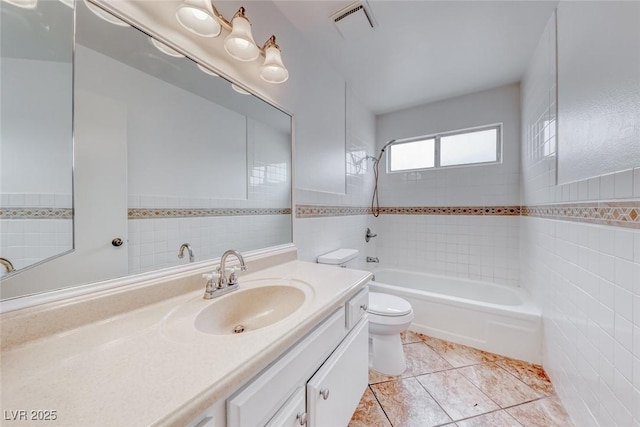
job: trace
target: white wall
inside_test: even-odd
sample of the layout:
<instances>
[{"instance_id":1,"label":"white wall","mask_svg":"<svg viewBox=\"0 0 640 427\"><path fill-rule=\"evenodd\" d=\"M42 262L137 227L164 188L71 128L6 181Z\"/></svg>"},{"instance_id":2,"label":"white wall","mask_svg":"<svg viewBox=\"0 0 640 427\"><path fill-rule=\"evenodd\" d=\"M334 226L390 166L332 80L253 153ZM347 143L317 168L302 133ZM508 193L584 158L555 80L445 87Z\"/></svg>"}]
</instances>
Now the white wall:
<instances>
[{"instance_id":1,"label":"white wall","mask_svg":"<svg viewBox=\"0 0 640 427\"><path fill-rule=\"evenodd\" d=\"M437 169L405 173L381 174L380 185L381 203L386 206L472 206L515 205L519 204L520 139L519 84L513 84L489 90L453 98L379 116L377 120L377 134L378 148L388 140L407 138L503 122L503 160L502 164ZM384 159L380 169L384 172L385 166Z\"/></svg>"},{"instance_id":2,"label":"white wall","mask_svg":"<svg viewBox=\"0 0 640 427\"><path fill-rule=\"evenodd\" d=\"M380 201L382 206L416 206L437 207L466 206L470 207L519 205L520 139L519 84L513 84L477 93L462 96L379 116L377 120L377 138L379 146L389 140L419 136L496 123L503 123L503 160L502 164L437 169L404 173L386 174L384 157L380 169ZM383 215L374 221L375 230L379 233L377 253L382 263L440 274L517 286L519 273L518 246L518 217L481 215Z\"/></svg>"},{"instance_id":3,"label":"white wall","mask_svg":"<svg viewBox=\"0 0 640 427\"><path fill-rule=\"evenodd\" d=\"M544 323L544 365L576 426L640 426L640 230L524 216L521 220L521 284L532 292L542 308ZM619 92L621 82L614 77L625 72L621 67L640 61L640 50L628 50L623 62L606 62L617 54L619 48L634 39L637 46L640 23L640 5L632 2L565 2L558 7L558 120L561 128L558 134L559 174L567 179L587 178L556 186L554 158L538 158L524 145L522 150L523 178L523 205L551 205L566 202L579 205L604 201L613 204L640 200L640 143L636 137L633 145L617 143L623 135L630 136L640 128L640 115L625 115L638 105L638 90ZM528 142L527 130L536 127L536 115L524 111L551 111L553 82L548 77L553 71L553 25L552 21L541 40L522 85L523 145ZM599 140L606 141L607 149L591 144ZM640 87L640 76L636 69L634 88ZM584 64L579 71L569 65Z\"/></svg>"},{"instance_id":4,"label":"white wall","mask_svg":"<svg viewBox=\"0 0 640 427\"><path fill-rule=\"evenodd\" d=\"M0 147L0 193L5 194L11 193L44 194L71 194L72 170L72 131L71 127L72 109L72 68L71 63L9 58L1 59L2 89L2 97Z\"/></svg>"},{"instance_id":5,"label":"white wall","mask_svg":"<svg viewBox=\"0 0 640 427\"><path fill-rule=\"evenodd\" d=\"M640 115L640 24L640 3L616 1L612 2L563 2L558 9L558 66L559 70L558 83L562 89L559 95L559 132L562 136L562 145L559 151L559 181L565 183L640 166L640 127L637 122Z\"/></svg>"},{"instance_id":6,"label":"white wall","mask_svg":"<svg viewBox=\"0 0 640 427\"><path fill-rule=\"evenodd\" d=\"M347 165L350 172L346 177L348 185L346 194L329 193L296 188L296 203L306 205L341 206L352 206L365 207L370 205L373 188L373 174L370 161L364 160L356 166L352 163L363 151L373 156L375 148L375 116L363 106L351 92L347 90L347 140L346 155L342 151L343 171ZM317 256L341 247L359 249L360 256L353 266L365 268L365 256L375 256L378 237L367 243L364 238L367 227L372 227L372 215L349 215L328 217L296 219L294 241L298 248L298 259L315 262Z\"/></svg>"},{"instance_id":7,"label":"white wall","mask_svg":"<svg viewBox=\"0 0 640 427\"><path fill-rule=\"evenodd\" d=\"M128 195L202 198L247 199L247 179L246 120L244 116L104 55L82 45L76 45L76 68L92 71L78 73L76 80L77 87L111 98L127 106L126 128L128 153Z\"/></svg>"}]
</instances>

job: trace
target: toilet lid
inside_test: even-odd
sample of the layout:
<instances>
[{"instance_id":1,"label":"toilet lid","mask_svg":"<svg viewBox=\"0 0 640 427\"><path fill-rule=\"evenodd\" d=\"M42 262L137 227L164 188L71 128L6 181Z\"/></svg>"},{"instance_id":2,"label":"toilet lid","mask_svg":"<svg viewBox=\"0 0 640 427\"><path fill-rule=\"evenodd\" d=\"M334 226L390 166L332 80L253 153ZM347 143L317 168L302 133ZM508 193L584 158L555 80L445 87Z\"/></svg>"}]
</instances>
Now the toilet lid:
<instances>
[{"instance_id":1,"label":"toilet lid","mask_svg":"<svg viewBox=\"0 0 640 427\"><path fill-rule=\"evenodd\" d=\"M393 295L371 292L369 294L369 301L368 312L379 315L390 316L400 316L408 314L412 308L409 302L399 297Z\"/></svg>"}]
</instances>

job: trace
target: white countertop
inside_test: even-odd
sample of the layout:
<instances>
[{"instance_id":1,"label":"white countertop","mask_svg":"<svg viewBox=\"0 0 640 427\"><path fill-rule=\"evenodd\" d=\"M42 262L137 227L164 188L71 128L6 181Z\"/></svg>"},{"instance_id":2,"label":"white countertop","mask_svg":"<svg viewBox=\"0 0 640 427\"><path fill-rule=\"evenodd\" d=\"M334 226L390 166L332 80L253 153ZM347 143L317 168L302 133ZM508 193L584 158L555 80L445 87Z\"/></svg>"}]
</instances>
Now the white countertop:
<instances>
[{"instance_id":1,"label":"white countertop","mask_svg":"<svg viewBox=\"0 0 640 427\"><path fill-rule=\"evenodd\" d=\"M204 280L202 289L169 299L113 317L15 346L1 353L1 390L0 403L3 414L3 425L121 426L186 424L208 407L254 376L366 284L370 273L298 261L292 261L242 276L239 284L265 278L294 279L308 283L312 291L303 306L288 317L268 327L237 335L206 335L195 330L192 320L198 312L216 300L203 300ZM57 421L6 421L7 413L21 410L56 410Z\"/></svg>"}]
</instances>

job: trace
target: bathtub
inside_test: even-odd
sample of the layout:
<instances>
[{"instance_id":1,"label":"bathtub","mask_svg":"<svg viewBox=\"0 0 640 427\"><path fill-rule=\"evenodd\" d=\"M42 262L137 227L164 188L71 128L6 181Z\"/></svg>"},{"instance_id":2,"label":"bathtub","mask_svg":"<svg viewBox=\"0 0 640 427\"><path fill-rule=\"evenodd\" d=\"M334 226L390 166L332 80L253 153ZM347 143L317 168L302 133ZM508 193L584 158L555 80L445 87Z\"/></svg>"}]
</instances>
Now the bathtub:
<instances>
[{"instance_id":1,"label":"bathtub","mask_svg":"<svg viewBox=\"0 0 640 427\"><path fill-rule=\"evenodd\" d=\"M538 364L542 363L542 322L540 310L535 306L526 292L520 288L478 281L391 268L379 268L372 270L374 278L369 284L370 291L387 293L399 296L409 301L413 308L415 317L410 329L427 335Z\"/></svg>"}]
</instances>

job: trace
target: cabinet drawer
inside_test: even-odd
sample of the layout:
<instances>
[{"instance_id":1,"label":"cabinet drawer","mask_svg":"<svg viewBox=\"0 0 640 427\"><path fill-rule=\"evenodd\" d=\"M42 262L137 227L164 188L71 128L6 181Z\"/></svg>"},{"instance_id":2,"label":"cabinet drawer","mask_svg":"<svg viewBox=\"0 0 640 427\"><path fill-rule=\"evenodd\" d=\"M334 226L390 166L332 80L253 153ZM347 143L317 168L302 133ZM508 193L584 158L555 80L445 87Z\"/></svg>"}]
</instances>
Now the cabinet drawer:
<instances>
[{"instance_id":1,"label":"cabinet drawer","mask_svg":"<svg viewBox=\"0 0 640 427\"><path fill-rule=\"evenodd\" d=\"M357 294L349 300L346 304L346 325L347 331L354 327L366 312L368 305L368 287L365 287Z\"/></svg>"},{"instance_id":2,"label":"cabinet drawer","mask_svg":"<svg viewBox=\"0 0 640 427\"><path fill-rule=\"evenodd\" d=\"M347 426L360 400L368 382L368 319L366 315L313 377L309 381L307 385L307 395L308 427Z\"/></svg>"},{"instance_id":3,"label":"cabinet drawer","mask_svg":"<svg viewBox=\"0 0 640 427\"><path fill-rule=\"evenodd\" d=\"M257 376L249 385L233 396L227 402L227 427L245 427L263 425L272 417L292 393L296 387L302 385L338 345L344 336L344 326L345 322L344 309L341 307L318 327L286 353L270 367L265 371Z\"/></svg>"},{"instance_id":4,"label":"cabinet drawer","mask_svg":"<svg viewBox=\"0 0 640 427\"><path fill-rule=\"evenodd\" d=\"M306 419L306 414L305 410L306 406L305 393L305 387L299 387L291 397L268 423L267 423L265 427L300 427Z\"/></svg>"}]
</instances>

